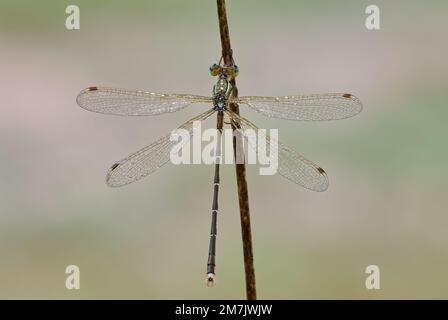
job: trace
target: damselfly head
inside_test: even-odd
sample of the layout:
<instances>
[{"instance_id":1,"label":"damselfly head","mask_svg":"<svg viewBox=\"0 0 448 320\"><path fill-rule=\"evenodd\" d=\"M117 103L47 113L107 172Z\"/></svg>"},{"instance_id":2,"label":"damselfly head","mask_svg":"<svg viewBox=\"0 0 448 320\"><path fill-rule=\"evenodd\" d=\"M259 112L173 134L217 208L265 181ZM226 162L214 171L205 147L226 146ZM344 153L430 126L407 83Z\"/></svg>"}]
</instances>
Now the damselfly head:
<instances>
[{"instance_id":1,"label":"damselfly head","mask_svg":"<svg viewBox=\"0 0 448 320\"><path fill-rule=\"evenodd\" d=\"M211 75L214 76L218 76L218 75L222 78L226 78L226 79L230 78L234 78L239 75L239 70L238 66L234 65L229 67L216 64L214 64L210 66L209 70Z\"/></svg>"},{"instance_id":2,"label":"damselfly head","mask_svg":"<svg viewBox=\"0 0 448 320\"><path fill-rule=\"evenodd\" d=\"M216 76L220 74L222 69L220 65L216 64L214 64L209 67L210 74L213 76Z\"/></svg>"},{"instance_id":3,"label":"damselfly head","mask_svg":"<svg viewBox=\"0 0 448 320\"><path fill-rule=\"evenodd\" d=\"M233 77L237 77L239 74L239 69L237 65L234 65L233 68Z\"/></svg>"}]
</instances>

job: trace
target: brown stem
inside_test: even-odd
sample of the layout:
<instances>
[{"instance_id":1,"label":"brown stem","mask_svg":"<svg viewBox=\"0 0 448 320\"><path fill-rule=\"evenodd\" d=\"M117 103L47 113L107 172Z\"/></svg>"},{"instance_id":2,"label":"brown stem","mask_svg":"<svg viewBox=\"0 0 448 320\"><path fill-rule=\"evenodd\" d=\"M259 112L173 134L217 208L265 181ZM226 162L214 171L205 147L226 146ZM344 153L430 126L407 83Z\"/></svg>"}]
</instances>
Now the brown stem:
<instances>
[{"instance_id":1,"label":"brown stem","mask_svg":"<svg viewBox=\"0 0 448 320\"><path fill-rule=\"evenodd\" d=\"M247 183L245 175L246 175L246 170L244 162L243 164L236 164L236 174L238 191L242 236L245 269L246 289L246 295L248 300L256 300L256 291L255 274L253 254L249 205ZM222 55L225 65L233 65L233 53L231 47L225 4L225 0L217 0L218 17L222 49ZM233 89L232 93L233 97L237 97L238 93L234 77L232 78L231 83ZM230 110L239 115L239 106L235 103L230 103ZM238 144L236 139L242 139L240 135L234 135L233 144L234 153L236 157L236 149ZM234 130L237 128L233 125L232 125Z\"/></svg>"}]
</instances>

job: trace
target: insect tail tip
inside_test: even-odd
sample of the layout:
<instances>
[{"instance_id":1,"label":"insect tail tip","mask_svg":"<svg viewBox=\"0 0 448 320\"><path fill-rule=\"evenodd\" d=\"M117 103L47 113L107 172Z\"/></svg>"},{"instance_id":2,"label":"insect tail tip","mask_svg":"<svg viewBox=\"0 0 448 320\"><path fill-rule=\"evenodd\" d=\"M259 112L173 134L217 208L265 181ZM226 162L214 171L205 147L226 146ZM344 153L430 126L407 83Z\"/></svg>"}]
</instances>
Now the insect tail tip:
<instances>
[{"instance_id":1,"label":"insect tail tip","mask_svg":"<svg viewBox=\"0 0 448 320\"><path fill-rule=\"evenodd\" d=\"M206 281L207 287L213 287L215 283L215 274L213 273L209 273L208 272Z\"/></svg>"}]
</instances>

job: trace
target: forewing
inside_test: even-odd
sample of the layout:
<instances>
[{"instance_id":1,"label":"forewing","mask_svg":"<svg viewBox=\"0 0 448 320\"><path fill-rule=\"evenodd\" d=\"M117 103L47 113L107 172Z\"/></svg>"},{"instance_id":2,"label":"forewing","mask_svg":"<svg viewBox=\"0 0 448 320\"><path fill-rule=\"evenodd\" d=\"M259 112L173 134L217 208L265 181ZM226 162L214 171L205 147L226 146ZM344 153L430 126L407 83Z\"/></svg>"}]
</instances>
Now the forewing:
<instances>
[{"instance_id":1,"label":"forewing","mask_svg":"<svg viewBox=\"0 0 448 320\"><path fill-rule=\"evenodd\" d=\"M118 187L123 186L138 180L152 173L165 164L170 160L170 152L174 145L180 143L176 141L170 141L170 133L144 148L130 155L112 166L107 174L106 179L107 184L112 187ZM203 121L216 111L212 109L196 117L191 119L179 127L179 129L186 129L191 135L193 128L193 121ZM187 142L187 140L183 140L183 144Z\"/></svg>"},{"instance_id":2,"label":"forewing","mask_svg":"<svg viewBox=\"0 0 448 320\"><path fill-rule=\"evenodd\" d=\"M308 189L315 191L325 191L328 187L328 178L324 170L319 166L307 159L277 140L266 134L266 145L258 144L262 152L266 152L266 147L270 150L275 150L273 143L276 142L278 147L278 173L293 182ZM232 112L227 111L232 121L239 130L253 129L258 134L259 128L243 117L239 116ZM258 153L257 145L252 144L248 138L247 140L249 145Z\"/></svg>"},{"instance_id":3,"label":"forewing","mask_svg":"<svg viewBox=\"0 0 448 320\"><path fill-rule=\"evenodd\" d=\"M275 118L291 120L316 121L327 120L337 120L351 117L359 113L362 109L362 103L358 98L351 94L337 93L330 93L328 94L321 94L303 95L276 97L263 97L253 96L239 97L237 102L247 105L258 112L266 116Z\"/></svg>"},{"instance_id":4,"label":"forewing","mask_svg":"<svg viewBox=\"0 0 448 320\"><path fill-rule=\"evenodd\" d=\"M104 114L123 115L141 116L148 115L156 115L174 112L182 109L193 103L211 103L213 98L201 96L184 94L161 94L142 91L134 91L121 89L102 87L90 87L80 92L76 99L79 106L87 110Z\"/></svg>"}]
</instances>

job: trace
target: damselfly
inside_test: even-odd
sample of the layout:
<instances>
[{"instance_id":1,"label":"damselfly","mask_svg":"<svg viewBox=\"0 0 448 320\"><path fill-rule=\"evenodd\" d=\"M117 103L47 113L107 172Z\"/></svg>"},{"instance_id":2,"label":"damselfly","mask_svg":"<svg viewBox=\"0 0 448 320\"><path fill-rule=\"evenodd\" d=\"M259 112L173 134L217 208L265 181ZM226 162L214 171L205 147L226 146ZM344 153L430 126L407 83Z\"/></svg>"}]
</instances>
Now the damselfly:
<instances>
[{"instance_id":1,"label":"damselfly","mask_svg":"<svg viewBox=\"0 0 448 320\"><path fill-rule=\"evenodd\" d=\"M230 124L237 130L250 128L258 132L259 128L245 118L231 111L230 104L246 105L261 114L269 117L292 120L314 121L344 119L358 114L362 109L361 101L352 94L342 93L337 93L268 97L251 96L235 97L232 93L234 89L230 81L238 75L239 71L237 65L225 66L220 63L211 65L210 70L211 75L219 77L210 97L186 94L161 94L142 91L133 91L103 87L90 87L82 91L77 98L77 102L82 108L99 113L129 116L157 115L175 112L194 104L212 104L212 108L182 124L179 128L187 130L191 137L194 122L204 120L217 112L217 131L222 132L224 120L224 114L228 116ZM112 187L120 187L140 179L152 173L170 160L170 151L177 142L171 140L170 133L155 142L121 160L113 165L108 172L106 179L108 185ZM276 141L278 150L278 173L293 182L313 191L325 191L328 187L328 179L324 170L319 166L308 160L280 142ZM220 162L216 161L215 165L214 188L211 229L207 270L207 283L212 286L215 276L215 266L218 202L218 196L220 180L219 169ZM218 160L221 154L220 138L218 144L216 155ZM267 147L273 144L274 140L268 136L266 139Z\"/></svg>"}]
</instances>

